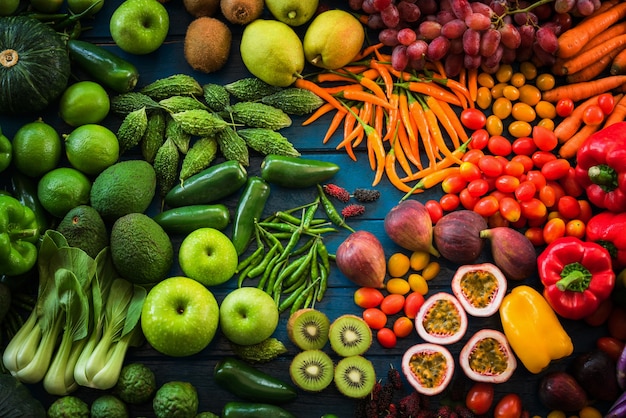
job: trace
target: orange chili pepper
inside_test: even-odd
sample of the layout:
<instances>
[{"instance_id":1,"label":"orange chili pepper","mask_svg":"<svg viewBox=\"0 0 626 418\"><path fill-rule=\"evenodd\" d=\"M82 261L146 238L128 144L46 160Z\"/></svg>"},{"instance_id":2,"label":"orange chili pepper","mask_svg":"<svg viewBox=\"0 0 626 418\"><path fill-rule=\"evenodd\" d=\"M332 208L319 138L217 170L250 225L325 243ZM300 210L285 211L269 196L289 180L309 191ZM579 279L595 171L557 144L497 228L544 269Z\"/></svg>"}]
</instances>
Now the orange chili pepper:
<instances>
[{"instance_id":1,"label":"orange chili pepper","mask_svg":"<svg viewBox=\"0 0 626 418\"><path fill-rule=\"evenodd\" d=\"M333 105L329 103L325 103L317 109L305 120L302 122L302 126L305 126L310 124L317 120L322 116L334 109Z\"/></svg>"},{"instance_id":2,"label":"orange chili pepper","mask_svg":"<svg viewBox=\"0 0 626 418\"><path fill-rule=\"evenodd\" d=\"M385 160L385 172L390 183L396 187L397 189L406 193L412 190L409 186L402 181L397 174L395 166L396 159L395 154L396 144L394 144L386 155Z\"/></svg>"},{"instance_id":3,"label":"orange chili pepper","mask_svg":"<svg viewBox=\"0 0 626 418\"><path fill-rule=\"evenodd\" d=\"M342 105L335 97L319 86L311 81L307 80L303 78L297 78L294 83L294 87L304 88L316 94L326 101L332 104L336 108L341 111L346 112Z\"/></svg>"},{"instance_id":4,"label":"orange chili pepper","mask_svg":"<svg viewBox=\"0 0 626 418\"><path fill-rule=\"evenodd\" d=\"M393 92L394 86L394 82L392 76L387 67L382 64L376 60L372 59L370 62L370 66L378 71L384 83L385 87L386 95L389 100L391 100L391 96Z\"/></svg>"},{"instance_id":5,"label":"orange chili pepper","mask_svg":"<svg viewBox=\"0 0 626 418\"><path fill-rule=\"evenodd\" d=\"M336 131L341 124L342 119L343 120L347 113L346 111L337 111L332 120L322 141L324 144L328 142L332 136Z\"/></svg>"},{"instance_id":6,"label":"orange chili pepper","mask_svg":"<svg viewBox=\"0 0 626 418\"><path fill-rule=\"evenodd\" d=\"M459 136L445 111L441 107L438 100L431 96L426 96L426 102L427 106L431 109L435 116L449 136L452 141L455 149L460 145Z\"/></svg>"},{"instance_id":7,"label":"orange chili pepper","mask_svg":"<svg viewBox=\"0 0 626 418\"><path fill-rule=\"evenodd\" d=\"M371 93L365 91L351 90L345 90L337 94L340 97L348 100L352 100L364 102L370 102L376 105L384 107L388 109L393 109L392 104L388 101L377 96Z\"/></svg>"}]
</instances>

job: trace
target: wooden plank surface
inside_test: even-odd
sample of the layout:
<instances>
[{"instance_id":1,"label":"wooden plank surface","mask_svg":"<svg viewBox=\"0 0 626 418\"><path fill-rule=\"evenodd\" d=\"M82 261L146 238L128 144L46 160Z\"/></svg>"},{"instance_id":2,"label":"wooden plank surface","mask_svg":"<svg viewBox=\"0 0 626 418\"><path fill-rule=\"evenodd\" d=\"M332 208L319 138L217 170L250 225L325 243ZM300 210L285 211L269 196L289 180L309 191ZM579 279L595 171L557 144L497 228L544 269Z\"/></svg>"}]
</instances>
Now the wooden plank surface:
<instances>
[{"instance_id":1,"label":"wooden plank surface","mask_svg":"<svg viewBox=\"0 0 626 418\"><path fill-rule=\"evenodd\" d=\"M135 64L140 71L139 87L157 79L178 73L187 73L197 78L199 82L226 83L249 75L242 63L238 49L243 27L232 27L234 37L230 57L226 67L217 73L209 75L195 72L186 64L181 48L186 26L191 20L179 0L172 0L165 5L170 14L171 26L167 40L157 52L143 56L135 56L123 53L111 41L108 29L109 18L121 0L107 0L93 23L93 28L84 33L84 39L104 45ZM155 371L159 385L171 380L187 380L198 388L201 411L219 412L224 404L236 398L215 384L211 376L215 363L224 356L231 354L228 342L219 332L214 341L199 354L184 358L170 358L158 353L147 345L129 351L127 362L142 361ZM292 126L281 131L307 157L336 162L342 167L332 182L352 191L358 187L370 188L373 177L363 150L357 150L357 162L350 160L343 151L334 150L340 138L338 134L325 146L321 141L331 116L327 116L310 127L301 127L302 117L294 117ZM325 413L334 413L343 418L354 416L355 401L345 398L332 386L317 394L300 392L298 399L284 407L300 418L316 418ZM384 232L382 218L403 196L384 179L376 188L381 191L381 200L366 204L366 214L348 221L354 228L374 233L382 242L387 256L402 250L387 238ZM345 313L360 314L361 310L354 305L352 297L355 286L333 266L326 298L315 306L325 312L331 320ZM541 376L531 374L520 364L513 377L496 388L497 399L508 392L516 392L522 397L525 407L530 413L545 416L547 412L538 399L538 383ZM374 362L377 372L383 380L390 365L399 369L401 356L408 347L421 341L414 332L392 349L384 349L375 341L366 356ZM269 214L312 201L317 191L313 188L302 190L287 190L273 185L265 213ZM10 138L21 125L40 116L64 135L72 130L60 121L54 105L43 114L12 118L0 115L1 130ZM578 321L562 321L574 341L576 354L594 348L596 337L607 333L603 327L591 328ZM275 336L287 344L290 353L258 368L289 381L288 365L297 348L287 340L285 328L287 316L283 314ZM461 341L448 347L457 355L461 348L474 331L484 328L502 329L498 315L489 318L477 319L471 318L468 333ZM430 282L430 294L440 290L450 291L450 280L457 266L452 262L442 260L442 269L437 278ZM347 230L327 235L326 241L329 251L334 252L348 234ZM236 284L232 281L212 289L219 303ZM31 385L32 392L48 406L55 398L46 394L40 385ZM151 404L131 408L131 416L153 416ZM75 394L88 401L95 399L101 392L81 387ZM259 174L261 156L252 154L249 175ZM454 377L466 391L470 384L458 366ZM415 197L421 201L439 197L439 188ZM115 130L122 120L110 115L104 123ZM238 197L232 196L223 202L233 211ZM346 1L328 1L331 7L347 8ZM567 366L568 360L552 364L549 370L561 369ZM159 210L159 202L155 201L147 213L154 214ZM479 261L491 261L486 247ZM173 237L174 247L176 253L182 237ZM534 277L525 282L538 288L538 279ZM182 274L176 263L171 270L172 275ZM444 396L440 395L431 400L435 406ZM327 345L325 349L336 361L336 357ZM405 383L405 394L411 390ZM519 283L509 283L510 288Z\"/></svg>"}]
</instances>

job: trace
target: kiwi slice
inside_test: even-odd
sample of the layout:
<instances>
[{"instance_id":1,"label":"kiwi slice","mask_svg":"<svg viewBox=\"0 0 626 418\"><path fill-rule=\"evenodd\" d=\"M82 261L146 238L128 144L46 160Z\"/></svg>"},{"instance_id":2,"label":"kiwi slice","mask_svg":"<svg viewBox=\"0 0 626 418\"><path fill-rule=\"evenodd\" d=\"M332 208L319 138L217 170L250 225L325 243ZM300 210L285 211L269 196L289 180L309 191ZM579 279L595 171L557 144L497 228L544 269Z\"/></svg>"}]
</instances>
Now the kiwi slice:
<instances>
[{"instance_id":1,"label":"kiwi slice","mask_svg":"<svg viewBox=\"0 0 626 418\"><path fill-rule=\"evenodd\" d=\"M289 370L291 378L294 384L304 390L312 392L318 392L328 387L333 380L334 376L333 370L334 366L333 362L329 355L320 350L304 350L297 354L291 362Z\"/></svg>"},{"instance_id":2,"label":"kiwi slice","mask_svg":"<svg viewBox=\"0 0 626 418\"><path fill-rule=\"evenodd\" d=\"M345 314L340 316L331 323L329 331L329 339L331 347L338 355L345 357L364 354L368 349L372 342L372 332L370 328L364 320L356 315L349 314Z\"/></svg>"},{"instance_id":3,"label":"kiwi slice","mask_svg":"<svg viewBox=\"0 0 626 418\"><path fill-rule=\"evenodd\" d=\"M287 331L289 339L302 350L322 349L328 340L328 335L330 324L328 317L321 311L311 308L306 308L295 311L289 318L287 324Z\"/></svg>"},{"instance_id":4,"label":"kiwi slice","mask_svg":"<svg viewBox=\"0 0 626 418\"><path fill-rule=\"evenodd\" d=\"M339 361L335 367L334 376L334 382L339 392L348 397L355 398L363 398L372 392L376 381L376 375L374 367L372 363L364 357L359 355L345 357Z\"/></svg>"}]
</instances>

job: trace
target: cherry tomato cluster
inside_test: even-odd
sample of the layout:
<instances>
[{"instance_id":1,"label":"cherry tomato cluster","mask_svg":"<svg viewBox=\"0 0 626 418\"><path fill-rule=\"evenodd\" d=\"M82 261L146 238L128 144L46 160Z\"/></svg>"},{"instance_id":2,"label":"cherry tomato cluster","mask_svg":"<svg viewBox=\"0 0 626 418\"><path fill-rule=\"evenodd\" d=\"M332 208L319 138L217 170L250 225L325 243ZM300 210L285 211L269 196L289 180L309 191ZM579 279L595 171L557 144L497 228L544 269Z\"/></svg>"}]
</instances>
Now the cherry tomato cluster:
<instances>
[{"instance_id":1,"label":"cherry tomato cluster","mask_svg":"<svg viewBox=\"0 0 626 418\"><path fill-rule=\"evenodd\" d=\"M615 97L610 93L602 93L597 98L597 103L591 104L585 107L582 116L582 120L585 125L600 125L613 110L615 106ZM563 117L569 116L574 110L575 106L573 101L568 98L562 98L557 102L555 107L557 115Z\"/></svg>"},{"instance_id":2,"label":"cherry tomato cluster","mask_svg":"<svg viewBox=\"0 0 626 418\"><path fill-rule=\"evenodd\" d=\"M396 346L398 338L405 338L412 334L414 329L414 319L425 300L424 296L428 291L428 282L438 275L440 265L435 261L431 261L428 252L415 251L410 256L400 252L392 254L387 261L387 271L389 276L384 289L378 289L367 287L358 288L354 293L354 301L356 305L363 309L362 317L376 335L376 339L383 348L392 348Z\"/></svg>"},{"instance_id":3,"label":"cherry tomato cluster","mask_svg":"<svg viewBox=\"0 0 626 418\"><path fill-rule=\"evenodd\" d=\"M494 383L482 382L476 382L468 391L465 402L467 408L477 415L486 415L493 407L493 416L497 418L521 418L524 411L521 398L518 394L514 393L505 394L495 402Z\"/></svg>"},{"instance_id":4,"label":"cherry tomato cluster","mask_svg":"<svg viewBox=\"0 0 626 418\"><path fill-rule=\"evenodd\" d=\"M445 178L441 184L443 194L438 201L430 201L426 205L435 221L445 212L452 211L460 207L474 211L487 219L490 226L509 226L519 229L525 229L525 234L537 246L547 244L564 235L584 237L586 223L592 215L592 209L588 201L582 197L584 191L574 178L574 168L568 160L557 156L553 151L558 145L558 140L550 129L538 125L533 127L531 136L518 137L512 142L500 135L490 135L484 128L474 131L470 148L463 157L458 171Z\"/></svg>"}]
</instances>

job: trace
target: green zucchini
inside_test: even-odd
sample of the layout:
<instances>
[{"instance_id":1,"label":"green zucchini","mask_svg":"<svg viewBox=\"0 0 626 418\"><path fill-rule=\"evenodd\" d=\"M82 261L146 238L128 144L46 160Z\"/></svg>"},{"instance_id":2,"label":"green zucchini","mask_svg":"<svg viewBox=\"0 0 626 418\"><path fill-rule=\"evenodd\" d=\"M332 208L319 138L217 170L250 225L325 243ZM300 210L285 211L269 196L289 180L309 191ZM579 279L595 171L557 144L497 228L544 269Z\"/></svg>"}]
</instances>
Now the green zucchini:
<instances>
[{"instance_id":1,"label":"green zucchini","mask_svg":"<svg viewBox=\"0 0 626 418\"><path fill-rule=\"evenodd\" d=\"M230 213L227 207L222 204L208 204L204 205L192 205L169 209L159 213L152 218L168 233L186 235L197 229L207 227L220 230L224 230L230 222Z\"/></svg>"},{"instance_id":2,"label":"green zucchini","mask_svg":"<svg viewBox=\"0 0 626 418\"><path fill-rule=\"evenodd\" d=\"M75 39L71 39L67 41L67 46L70 58L74 62L97 82L119 93L125 93L133 90L137 83L139 78L139 72L135 66L114 53L104 48L89 42Z\"/></svg>"},{"instance_id":3,"label":"green zucchini","mask_svg":"<svg viewBox=\"0 0 626 418\"><path fill-rule=\"evenodd\" d=\"M274 377L256 368L241 360L231 357L226 357L218 362L215 367L213 376L216 383L227 390L243 399L253 402L261 402L275 405L292 401L297 397L297 390L290 384L280 379Z\"/></svg>"},{"instance_id":4,"label":"green zucchini","mask_svg":"<svg viewBox=\"0 0 626 418\"><path fill-rule=\"evenodd\" d=\"M247 177L247 171L239 162L232 160L229 160L213 165L185 180L184 185L178 184L171 189L165 197L165 203L171 207L177 207L196 204L205 204L213 202L230 195L234 193L238 190L246 183Z\"/></svg>"}]
</instances>

